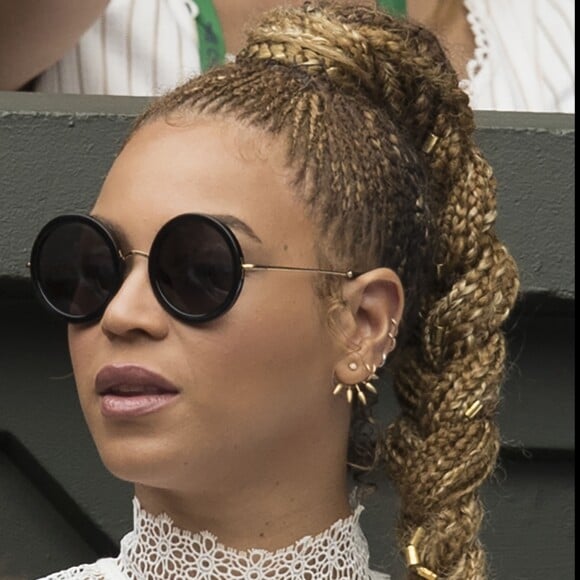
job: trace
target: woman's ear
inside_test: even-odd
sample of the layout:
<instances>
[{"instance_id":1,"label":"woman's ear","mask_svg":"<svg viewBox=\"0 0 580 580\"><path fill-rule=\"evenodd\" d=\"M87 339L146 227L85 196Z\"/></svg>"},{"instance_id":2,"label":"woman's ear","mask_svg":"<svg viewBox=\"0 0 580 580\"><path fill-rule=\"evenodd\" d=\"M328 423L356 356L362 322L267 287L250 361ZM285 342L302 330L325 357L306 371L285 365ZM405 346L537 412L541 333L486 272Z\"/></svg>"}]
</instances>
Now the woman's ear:
<instances>
[{"instance_id":1,"label":"woman's ear","mask_svg":"<svg viewBox=\"0 0 580 580\"><path fill-rule=\"evenodd\" d=\"M398 325L404 308L404 294L401 282L398 276L393 270L385 268L377 268L362 274L344 286L343 295L347 312L343 327L347 340L346 353L337 363L335 370L336 379L341 383L351 384L365 380L369 374L369 368L381 366L389 352L394 348Z\"/></svg>"}]
</instances>

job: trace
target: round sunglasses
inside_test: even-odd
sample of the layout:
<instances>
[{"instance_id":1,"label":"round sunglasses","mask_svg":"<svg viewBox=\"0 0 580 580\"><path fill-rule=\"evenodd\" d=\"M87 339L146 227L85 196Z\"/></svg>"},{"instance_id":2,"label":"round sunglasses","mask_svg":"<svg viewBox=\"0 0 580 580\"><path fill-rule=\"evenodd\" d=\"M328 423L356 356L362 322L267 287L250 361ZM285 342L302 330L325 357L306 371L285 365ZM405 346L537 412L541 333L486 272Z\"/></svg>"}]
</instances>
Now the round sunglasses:
<instances>
[{"instance_id":1,"label":"round sunglasses","mask_svg":"<svg viewBox=\"0 0 580 580\"><path fill-rule=\"evenodd\" d=\"M310 272L353 279L361 273L295 267L263 265L245 263L240 244L229 227L212 216L191 213L179 215L165 224L155 236L149 253L138 250L122 252L112 233L94 217L83 215L65 215L54 218L41 229L33 244L29 266L34 289L41 301L49 310L70 323L85 323L98 320L123 283L126 261L133 256L148 257L148 273L153 292L162 307L174 317L191 324L209 321L227 312L233 305L241 292L247 270L264 270Z\"/></svg>"}]
</instances>

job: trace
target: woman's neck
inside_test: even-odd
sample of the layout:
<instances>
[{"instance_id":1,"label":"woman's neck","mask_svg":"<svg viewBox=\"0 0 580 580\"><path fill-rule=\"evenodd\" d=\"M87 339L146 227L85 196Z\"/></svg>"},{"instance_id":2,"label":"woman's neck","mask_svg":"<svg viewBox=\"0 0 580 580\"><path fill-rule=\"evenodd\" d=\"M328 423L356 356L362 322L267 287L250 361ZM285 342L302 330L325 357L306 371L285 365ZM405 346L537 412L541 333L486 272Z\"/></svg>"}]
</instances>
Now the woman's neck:
<instances>
[{"instance_id":1,"label":"woman's neck","mask_svg":"<svg viewBox=\"0 0 580 580\"><path fill-rule=\"evenodd\" d=\"M237 550L256 548L271 551L288 546L304 536L318 534L340 519L351 515L346 480L343 485L317 486L314 481L308 486L304 478L297 487L282 481L263 482L250 488L239 489L225 496L216 494L210 489L199 492L191 492L164 490L136 484L136 495L145 510L153 515L166 513L179 528L193 532L208 531L217 537L222 544Z\"/></svg>"}]
</instances>

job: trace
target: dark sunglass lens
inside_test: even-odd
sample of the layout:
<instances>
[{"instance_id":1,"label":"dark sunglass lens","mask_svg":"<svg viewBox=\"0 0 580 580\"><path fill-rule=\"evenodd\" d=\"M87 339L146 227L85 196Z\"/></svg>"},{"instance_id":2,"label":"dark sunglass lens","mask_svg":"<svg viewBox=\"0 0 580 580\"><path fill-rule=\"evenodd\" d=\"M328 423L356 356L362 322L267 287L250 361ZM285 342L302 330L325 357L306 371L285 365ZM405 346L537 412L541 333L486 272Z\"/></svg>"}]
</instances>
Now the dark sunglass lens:
<instances>
[{"instance_id":1,"label":"dark sunglass lens","mask_svg":"<svg viewBox=\"0 0 580 580\"><path fill-rule=\"evenodd\" d=\"M114 248L99 230L91 224L71 221L59 224L46 236L38 251L37 266L37 284L43 296L52 308L64 315L73 318L89 318L102 309L117 289L118 277Z\"/></svg>"},{"instance_id":2,"label":"dark sunglass lens","mask_svg":"<svg viewBox=\"0 0 580 580\"><path fill-rule=\"evenodd\" d=\"M157 289L173 309L186 316L209 318L225 309L235 294L239 278L239 259L235 254L230 243L219 226L201 216L184 216L174 221L161 236L159 245L155 257L155 273Z\"/></svg>"}]
</instances>

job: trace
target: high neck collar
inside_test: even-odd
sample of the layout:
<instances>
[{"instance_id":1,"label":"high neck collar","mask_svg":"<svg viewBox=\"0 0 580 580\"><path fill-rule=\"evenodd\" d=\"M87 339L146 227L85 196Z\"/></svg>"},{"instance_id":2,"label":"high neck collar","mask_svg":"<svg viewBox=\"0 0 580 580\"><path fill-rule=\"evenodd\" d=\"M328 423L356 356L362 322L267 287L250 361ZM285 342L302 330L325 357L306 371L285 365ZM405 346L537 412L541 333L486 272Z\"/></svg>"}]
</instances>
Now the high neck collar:
<instances>
[{"instance_id":1,"label":"high neck collar","mask_svg":"<svg viewBox=\"0 0 580 580\"><path fill-rule=\"evenodd\" d=\"M252 549L241 551L224 546L212 533L205 531L194 533L178 528L167 514L153 515L143 510L138 499L133 498L134 530L122 539L118 565L130 580L149 580L194 578L198 580L305 580L367 580L370 576L368 565L369 555L367 542L359 524L360 515L364 508L360 504L355 507L351 516L338 520L327 529L317 535L305 536L287 547L272 552L262 549Z\"/></svg>"}]
</instances>

